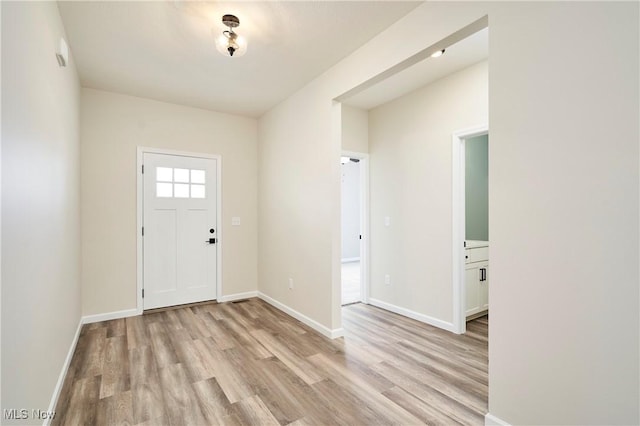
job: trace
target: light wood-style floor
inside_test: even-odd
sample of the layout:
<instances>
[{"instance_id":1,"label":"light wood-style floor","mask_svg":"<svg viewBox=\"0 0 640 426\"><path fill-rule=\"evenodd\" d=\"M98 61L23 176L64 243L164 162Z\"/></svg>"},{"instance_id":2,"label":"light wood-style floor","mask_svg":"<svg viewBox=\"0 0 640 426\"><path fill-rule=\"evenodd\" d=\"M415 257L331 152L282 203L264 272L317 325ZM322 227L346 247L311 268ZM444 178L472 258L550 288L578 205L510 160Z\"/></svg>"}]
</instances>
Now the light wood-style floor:
<instances>
[{"instance_id":1,"label":"light wood-style floor","mask_svg":"<svg viewBox=\"0 0 640 426\"><path fill-rule=\"evenodd\" d=\"M468 323L466 336L458 336L368 305L356 304L343 308L344 338L330 340L260 300L252 299L241 303L207 304L87 325L83 327L56 409L55 425L107 424L188 425L283 425L458 424L483 424L487 406L487 316Z\"/></svg>"}]
</instances>

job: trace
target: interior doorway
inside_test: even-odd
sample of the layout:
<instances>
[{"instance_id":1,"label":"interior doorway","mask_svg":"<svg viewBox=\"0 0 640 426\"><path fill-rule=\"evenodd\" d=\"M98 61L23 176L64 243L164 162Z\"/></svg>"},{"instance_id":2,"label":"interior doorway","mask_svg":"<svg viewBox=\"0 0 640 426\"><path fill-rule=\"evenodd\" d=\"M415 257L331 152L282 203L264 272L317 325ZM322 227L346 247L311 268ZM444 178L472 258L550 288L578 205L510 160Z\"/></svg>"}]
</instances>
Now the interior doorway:
<instances>
[{"instance_id":1,"label":"interior doorway","mask_svg":"<svg viewBox=\"0 0 640 426\"><path fill-rule=\"evenodd\" d=\"M462 219L453 218L453 239L435 226L429 236L438 235L443 240L436 242L439 248L453 253L450 262L439 263L431 259L440 259L437 255L429 257L429 269L425 268L411 243L412 234L403 235L401 241L407 244L407 255L395 257L396 253L385 244L373 247L378 251L369 266L363 269L370 275L369 302L381 307L455 333L465 333L464 289L459 288L464 282L464 213L464 200L459 200L459 186L454 182L454 201L438 198L445 203L452 203L453 208L442 221L431 221L429 225L449 222L451 214ZM333 102L364 112L369 120L378 108L412 92L487 60L489 42L488 16L484 16L363 82L335 97ZM335 135L339 135L342 147L356 147L374 155L373 185L384 183L383 172L391 168L387 160L395 161L394 166L402 171L403 163L394 156L401 145L402 137L390 126L386 130L367 123L364 133L344 124L344 114L336 120ZM391 226L391 217L385 214L392 207L377 203L372 214L374 239L386 231L380 228ZM453 149L453 171L440 162L428 172L446 170L447 175L429 182L444 182L453 174L453 181L460 180L459 154L461 150L459 142ZM466 122L484 123L486 115L483 110L466 118L446 124L439 122L443 127L442 135L450 134ZM378 150L374 144L382 139L398 141L398 149ZM376 142L360 143L360 132L369 135L378 131ZM398 118L397 129L409 134L401 118L406 116L403 112L390 115ZM483 129L474 129L460 137L489 131L486 124ZM339 300L339 292L333 292L333 313ZM417 157L406 158L406 162L413 163L423 159L421 152ZM424 275L425 270L430 274L437 269L437 274L431 282ZM407 106L406 111L422 111L416 102L415 108ZM430 217L428 206L425 214L416 214L411 217ZM416 278L435 285L416 285ZM420 224L412 224L404 229L422 229ZM439 147L448 147L448 139L441 139ZM441 279L453 270L452 281ZM413 212L410 206L404 206L403 212ZM395 278L391 278L390 269L396 269ZM445 299L441 297L445 292L453 297ZM434 135L431 140L440 140L440 135ZM441 205L440 214L449 206ZM455 111L447 117L459 117ZM406 271L410 268L413 275L409 276ZM338 263L339 258L335 255L334 262ZM395 184L403 181L400 176ZM484 274L488 267L479 272ZM422 146L417 142L413 147ZM332 243L338 244L337 237ZM393 222L397 225L404 222Z\"/></svg>"},{"instance_id":2,"label":"interior doorway","mask_svg":"<svg viewBox=\"0 0 640 426\"><path fill-rule=\"evenodd\" d=\"M453 133L453 162L452 166L453 172L452 198L453 202L453 295L454 329L458 334L466 333L466 321L488 314L489 308L488 290L489 280L489 251L488 202L489 132L487 124L459 131Z\"/></svg>"},{"instance_id":3,"label":"interior doorway","mask_svg":"<svg viewBox=\"0 0 640 426\"><path fill-rule=\"evenodd\" d=\"M367 217L366 213L367 195L367 154L343 152L341 159L341 270L341 306L367 301L366 281L367 249L366 241Z\"/></svg>"}]
</instances>

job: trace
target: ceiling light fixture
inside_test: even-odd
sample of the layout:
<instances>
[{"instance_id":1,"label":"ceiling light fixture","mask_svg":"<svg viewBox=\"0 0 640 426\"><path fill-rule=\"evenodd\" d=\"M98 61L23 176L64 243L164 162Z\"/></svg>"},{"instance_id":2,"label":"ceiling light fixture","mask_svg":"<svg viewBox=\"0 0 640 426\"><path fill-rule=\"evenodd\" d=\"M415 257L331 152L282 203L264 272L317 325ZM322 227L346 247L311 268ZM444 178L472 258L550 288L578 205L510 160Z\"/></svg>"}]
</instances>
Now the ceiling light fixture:
<instances>
[{"instance_id":1,"label":"ceiling light fixture","mask_svg":"<svg viewBox=\"0 0 640 426\"><path fill-rule=\"evenodd\" d=\"M218 51L224 55L232 56L242 56L247 51L247 44L245 39L232 30L240 25L239 19L235 15L227 14L222 17L222 23L230 29L224 31L216 40L216 46Z\"/></svg>"},{"instance_id":2,"label":"ceiling light fixture","mask_svg":"<svg viewBox=\"0 0 640 426\"><path fill-rule=\"evenodd\" d=\"M431 55L432 58L436 58L441 56L445 53L445 49L443 49L438 51L437 51L432 54Z\"/></svg>"}]
</instances>

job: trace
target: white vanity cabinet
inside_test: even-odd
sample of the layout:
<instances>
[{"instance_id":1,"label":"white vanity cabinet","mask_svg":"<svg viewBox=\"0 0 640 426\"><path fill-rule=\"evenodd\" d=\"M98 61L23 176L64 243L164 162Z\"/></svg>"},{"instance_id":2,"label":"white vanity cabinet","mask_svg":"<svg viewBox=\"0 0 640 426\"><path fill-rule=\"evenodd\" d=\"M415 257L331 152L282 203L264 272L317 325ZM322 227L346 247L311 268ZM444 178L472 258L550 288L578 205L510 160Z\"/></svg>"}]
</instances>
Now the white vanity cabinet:
<instances>
[{"instance_id":1,"label":"white vanity cabinet","mask_svg":"<svg viewBox=\"0 0 640 426\"><path fill-rule=\"evenodd\" d=\"M465 258L465 276L466 310L466 316L468 317L483 313L488 310L488 290L489 268L489 251L488 242L484 241L466 241Z\"/></svg>"}]
</instances>

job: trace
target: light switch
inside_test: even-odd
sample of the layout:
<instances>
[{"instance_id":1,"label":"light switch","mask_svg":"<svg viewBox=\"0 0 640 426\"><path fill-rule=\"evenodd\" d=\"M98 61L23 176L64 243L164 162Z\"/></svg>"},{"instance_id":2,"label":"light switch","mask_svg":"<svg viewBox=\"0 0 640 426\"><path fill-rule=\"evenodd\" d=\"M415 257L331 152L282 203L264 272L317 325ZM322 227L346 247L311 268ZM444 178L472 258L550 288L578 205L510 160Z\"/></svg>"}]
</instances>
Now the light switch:
<instances>
[{"instance_id":1,"label":"light switch","mask_svg":"<svg viewBox=\"0 0 640 426\"><path fill-rule=\"evenodd\" d=\"M391 226L390 225L390 217L388 216L387 215L384 219L384 225L387 227Z\"/></svg>"},{"instance_id":2,"label":"light switch","mask_svg":"<svg viewBox=\"0 0 640 426\"><path fill-rule=\"evenodd\" d=\"M241 221L240 217L232 217L232 226L240 226L241 222Z\"/></svg>"}]
</instances>

